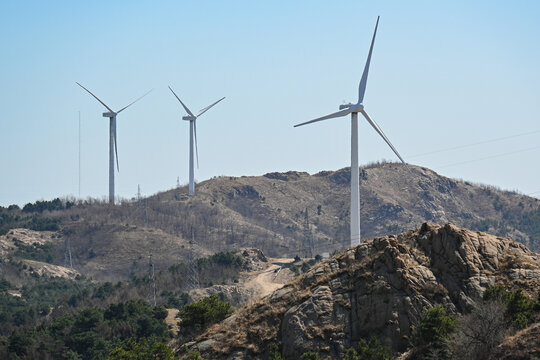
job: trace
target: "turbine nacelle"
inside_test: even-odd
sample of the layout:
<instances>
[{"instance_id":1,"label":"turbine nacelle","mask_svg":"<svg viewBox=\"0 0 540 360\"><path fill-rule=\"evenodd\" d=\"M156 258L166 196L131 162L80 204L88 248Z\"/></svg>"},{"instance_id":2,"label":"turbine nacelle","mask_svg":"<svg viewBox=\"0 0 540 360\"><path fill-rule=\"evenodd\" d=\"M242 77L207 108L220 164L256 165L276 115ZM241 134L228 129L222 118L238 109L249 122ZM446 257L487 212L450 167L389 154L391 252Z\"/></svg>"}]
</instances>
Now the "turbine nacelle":
<instances>
[{"instance_id":1,"label":"turbine nacelle","mask_svg":"<svg viewBox=\"0 0 540 360\"><path fill-rule=\"evenodd\" d=\"M111 117L116 117L117 113L113 112L105 112L101 115L104 117L113 118Z\"/></svg>"},{"instance_id":2,"label":"turbine nacelle","mask_svg":"<svg viewBox=\"0 0 540 360\"><path fill-rule=\"evenodd\" d=\"M195 116L191 116L187 115L189 116L184 116L183 115L182 120L190 121L192 121L196 120L196 117Z\"/></svg>"},{"instance_id":3,"label":"turbine nacelle","mask_svg":"<svg viewBox=\"0 0 540 360\"><path fill-rule=\"evenodd\" d=\"M343 104L339 106L339 110L348 109L352 111L350 112L359 112L364 109L364 108L363 104L354 104L351 103L347 104Z\"/></svg>"}]
</instances>

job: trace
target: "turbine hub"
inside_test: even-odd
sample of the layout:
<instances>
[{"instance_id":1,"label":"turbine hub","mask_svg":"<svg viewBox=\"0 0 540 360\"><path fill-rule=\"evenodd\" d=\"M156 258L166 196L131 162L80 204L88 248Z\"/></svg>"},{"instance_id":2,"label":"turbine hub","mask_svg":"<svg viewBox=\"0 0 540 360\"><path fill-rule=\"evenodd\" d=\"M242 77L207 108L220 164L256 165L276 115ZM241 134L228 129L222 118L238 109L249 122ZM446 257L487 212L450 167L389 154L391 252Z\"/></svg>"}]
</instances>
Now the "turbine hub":
<instances>
[{"instance_id":1,"label":"turbine hub","mask_svg":"<svg viewBox=\"0 0 540 360\"><path fill-rule=\"evenodd\" d=\"M343 104L339 106L339 110L347 109L352 107L353 106L355 105L351 103L347 103L349 104Z\"/></svg>"},{"instance_id":2,"label":"turbine hub","mask_svg":"<svg viewBox=\"0 0 540 360\"><path fill-rule=\"evenodd\" d=\"M364 108L363 104L361 103L359 104L353 104L348 108L352 111L350 112L359 112L363 110Z\"/></svg>"}]
</instances>

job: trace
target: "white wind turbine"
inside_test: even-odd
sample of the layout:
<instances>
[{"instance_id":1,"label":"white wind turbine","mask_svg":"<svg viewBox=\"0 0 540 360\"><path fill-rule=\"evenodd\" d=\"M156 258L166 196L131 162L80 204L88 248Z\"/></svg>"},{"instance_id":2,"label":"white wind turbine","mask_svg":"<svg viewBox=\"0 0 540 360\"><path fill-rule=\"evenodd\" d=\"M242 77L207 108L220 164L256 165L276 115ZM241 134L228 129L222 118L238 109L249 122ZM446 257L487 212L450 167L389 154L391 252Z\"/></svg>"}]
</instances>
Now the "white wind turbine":
<instances>
[{"instance_id":1,"label":"white wind turbine","mask_svg":"<svg viewBox=\"0 0 540 360\"><path fill-rule=\"evenodd\" d=\"M194 142L195 144L195 149L197 160L197 169L199 165L198 156L197 142L196 123L197 118L203 114L215 105L226 98L224 97L202 109L195 115L194 115L180 99L172 89L169 85L169 88L174 95L181 104L184 109L188 114L188 116L183 116L182 119L190 122L190 141L189 164L189 196L193 196L195 191L194 184Z\"/></svg>"},{"instance_id":2,"label":"white wind turbine","mask_svg":"<svg viewBox=\"0 0 540 360\"><path fill-rule=\"evenodd\" d=\"M351 114L351 196L350 223L351 247L359 244L361 239L360 236L360 213L359 190L359 175L358 152L358 114L360 111L369 123L391 148L412 175L411 171L403 159L375 121L371 119L364 109L363 101L366 88L368 73L376 34L379 20L378 16L366 63L359 86L359 95L357 104L346 104L339 107L340 111L310 121L295 125L297 127L324 120L340 117Z\"/></svg>"},{"instance_id":3,"label":"white wind turbine","mask_svg":"<svg viewBox=\"0 0 540 360\"><path fill-rule=\"evenodd\" d=\"M114 159L116 154L116 159L117 169L119 172L118 157L117 145L116 122L116 116L121 112L141 99L153 90L149 91L126 106L115 112L101 100L95 95L82 85L77 82L75 83L85 90L105 107L109 111L103 113L103 117L107 117L110 119L109 134L109 203L114 204L115 189L114 182Z\"/></svg>"}]
</instances>

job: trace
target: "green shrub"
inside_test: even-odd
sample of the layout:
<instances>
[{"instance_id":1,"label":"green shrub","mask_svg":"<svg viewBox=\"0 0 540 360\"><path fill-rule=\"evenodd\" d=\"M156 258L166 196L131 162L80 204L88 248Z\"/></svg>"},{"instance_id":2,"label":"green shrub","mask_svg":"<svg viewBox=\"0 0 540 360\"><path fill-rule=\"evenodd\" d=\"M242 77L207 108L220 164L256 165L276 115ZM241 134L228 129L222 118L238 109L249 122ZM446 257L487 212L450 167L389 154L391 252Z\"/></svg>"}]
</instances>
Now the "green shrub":
<instances>
[{"instance_id":1,"label":"green shrub","mask_svg":"<svg viewBox=\"0 0 540 360\"><path fill-rule=\"evenodd\" d=\"M316 352L309 351L311 352L307 352L303 354L302 353L301 360L322 360Z\"/></svg>"},{"instance_id":2,"label":"green shrub","mask_svg":"<svg viewBox=\"0 0 540 360\"><path fill-rule=\"evenodd\" d=\"M191 332L203 330L210 325L225 319L228 315L232 313L231 305L220 300L217 295L211 295L191 304L185 306L181 311L179 317L181 318L180 325L183 331Z\"/></svg>"},{"instance_id":3,"label":"green shrub","mask_svg":"<svg viewBox=\"0 0 540 360\"><path fill-rule=\"evenodd\" d=\"M284 360L283 356L282 356L278 346L276 343L271 343L270 345L270 349L269 360Z\"/></svg>"},{"instance_id":4,"label":"green shrub","mask_svg":"<svg viewBox=\"0 0 540 360\"><path fill-rule=\"evenodd\" d=\"M512 291L507 291L503 286L494 286L487 288L483 295L483 301L494 301L498 300L503 302L505 305L505 314L509 322L511 322L513 327L517 329L521 329L527 326L531 315L533 311L538 308L538 302L533 301L523 294L523 290L519 288Z\"/></svg>"},{"instance_id":5,"label":"green shrub","mask_svg":"<svg viewBox=\"0 0 540 360\"><path fill-rule=\"evenodd\" d=\"M224 266L229 266L238 268L243 266L244 262L241 256L239 256L231 252L223 253L225 252L219 252L209 257L197 259L197 265L199 269L210 266L213 264L216 264Z\"/></svg>"},{"instance_id":6,"label":"green shrub","mask_svg":"<svg viewBox=\"0 0 540 360\"><path fill-rule=\"evenodd\" d=\"M390 360L391 356L387 349L384 346L377 337L373 336L368 341L361 339L358 344L357 349L351 348L347 349L345 355L344 360Z\"/></svg>"},{"instance_id":7,"label":"green shrub","mask_svg":"<svg viewBox=\"0 0 540 360\"><path fill-rule=\"evenodd\" d=\"M188 360L204 360L200 354L199 351L195 350L187 350L186 348L186 355L181 359Z\"/></svg>"},{"instance_id":8,"label":"green shrub","mask_svg":"<svg viewBox=\"0 0 540 360\"><path fill-rule=\"evenodd\" d=\"M414 328L412 335L413 344L420 346L425 346L438 348L443 347L448 336L454 329L456 325L456 321L452 315L448 315L445 309L441 304L424 311L424 317L419 325Z\"/></svg>"},{"instance_id":9,"label":"green shrub","mask_svg":"<svg viewBox=\"0 0 540 360\"><path fill-rule=\"evenodd\" d=\"M151 339L142 338L138 340L134 338L130 338L125 340L113 349L111 351L107 360L145 360L149 359L158 360L171 360L175 359L172 349L169 346L162 342Z\"/></svg>"}]
</instances>

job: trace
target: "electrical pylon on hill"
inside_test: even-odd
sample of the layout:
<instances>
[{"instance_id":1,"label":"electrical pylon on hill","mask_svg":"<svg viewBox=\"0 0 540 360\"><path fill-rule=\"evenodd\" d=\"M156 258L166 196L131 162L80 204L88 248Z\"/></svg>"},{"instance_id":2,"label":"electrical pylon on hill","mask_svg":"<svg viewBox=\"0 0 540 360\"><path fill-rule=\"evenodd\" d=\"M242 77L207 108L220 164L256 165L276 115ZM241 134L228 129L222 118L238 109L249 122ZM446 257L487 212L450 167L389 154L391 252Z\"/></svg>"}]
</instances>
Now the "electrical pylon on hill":
<instances>
[{"instance_id":1,"label":"electrical pylon on hill","mask_svg":"<svg viewBox=\"0 0 540 360\"><path fill-rule=\"evenodd\" d=\"M68 267L71 269L73 269L73 264L71 250L70 245L70 241L69 237L67 237L65 243L65 256L64 267Z\"/></svg>"},{"instance_id":2,"label":"electrical pylon on hill","mask_svg":"<svg viewBox=\"0 0 540 360\"><path fill-rule=\"evenodd\" d=\"M191 230L191 239L189 243L189 248L187 269L186 280L186 290L198 289L200 287L199 278L199 274L197 264L195 251L194 246L195 245L193 227Z\"/></svg>"},{"instance_id":3,"label":"electrical pylon on hill","mask_svg":"<svg viewBox=\"0 0 540 360\"><path fill-rule=\"evenodd\" d=\"M149 303L153 305L155 308L156 304L156 290L155 273L155 269L154 264L152 260L152 254L150 254L149 259Z\"/></svg>"},{"instance_id":4,"label":"electrical pylon on hill","mask_svg":"<svg viewBox=\"0 0 540 360\"><path fill-rule=\"evenodd\" d=\"M304 256L309 256L307 257L313 258L314 246L312 233L310 227L308 210L307 207L305 211L304 232L304 236L302 249L304 253Z\"/></svg>"}]
</instances>

